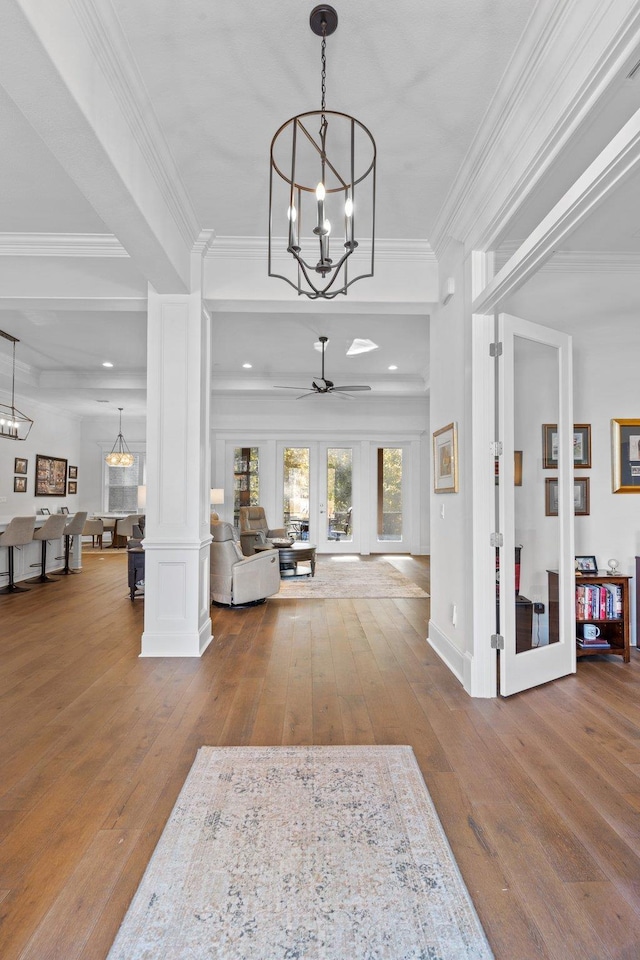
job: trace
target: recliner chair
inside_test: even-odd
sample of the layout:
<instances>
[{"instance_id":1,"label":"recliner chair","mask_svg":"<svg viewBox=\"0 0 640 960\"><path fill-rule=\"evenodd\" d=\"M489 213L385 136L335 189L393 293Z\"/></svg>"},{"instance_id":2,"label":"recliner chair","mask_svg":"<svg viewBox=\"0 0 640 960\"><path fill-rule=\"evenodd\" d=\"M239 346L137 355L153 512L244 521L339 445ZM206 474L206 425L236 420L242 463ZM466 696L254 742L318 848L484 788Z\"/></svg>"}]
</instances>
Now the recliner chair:
<instances>
[{"instance_id":1,"label":"recliner chair","mask_svg":"<svg viewBox=\"0 0 640 960\"><path fill-rule=\"evenodd\" d=\"M239 514L240 536L242 552L246 557L254 554L256 545L268 544L273 539L288 539L286 528L278 528L270 529L265 514L264 508L260 506L239 507Z\"/></svg>"},{"instance_id":2,"label":"recliner chair","mask_svg":"<svg viewBox=\"0 0 640 960\"><path fill-rule=\"evenodd\" d=\"M210 546L210 602L230 606L237 606L260 602L278 593L280 588L279 555L277 549L260 551L244 557L236 538L237 533L231 524L225 522L211 523L212 542Z\"/></svg>"}]
</instances>

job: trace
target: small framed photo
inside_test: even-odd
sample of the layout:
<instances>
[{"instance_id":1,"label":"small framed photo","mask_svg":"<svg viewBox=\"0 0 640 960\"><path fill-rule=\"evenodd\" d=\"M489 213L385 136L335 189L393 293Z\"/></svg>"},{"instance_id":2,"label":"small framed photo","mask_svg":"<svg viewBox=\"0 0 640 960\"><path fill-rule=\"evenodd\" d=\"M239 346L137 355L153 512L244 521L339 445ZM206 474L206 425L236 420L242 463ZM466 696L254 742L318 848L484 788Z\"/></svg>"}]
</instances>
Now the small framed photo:
<instances>
[{"instance_id":1,"label":"small framed photo","mask_svg":"<svg viewBox=\"0 0 640 960\"><path fill-rule=\"evenodd\" d=\"M591 468L591 424L573 424L573 462L574 468ZM558 469L558 437L557 424L543 424L543 469Z\"/></svg>"},{"instance_id":2,"label":"small framed photo","mask_svg":"<svg viewBox=\"0 0 640 960\"><path fill-rule=\"evenodd\" d=\"M433 459L434 493L458 493L458 464L457 441L457 428L455 423L451 423L433 433Z\"/></svg>"},{"instance_id":3,"label":"small framed photo","mask_svg":"<svg viewBox=\"0 0 640 960\"><path fill-rule=\"evenodd\" d=\"M50 509L45 507L42 507L40 510L41 515L50 515Z\"/></svg>"},{"instance_id":4,"label":"small framed photo","mask_svg":"<svg viewBox=\"0 0 640 960\"><path fill-rule=\"evenodd\" d=\"M71 464L68 468L68 475L69 479L77 479L78 475L78 470L77 466L71 466Z\"/></svg>"},{"instance_id":5,"label":"small framed photo","mask_svg":"<svg viewBox=\"0 0 640 960\"><path fill-rule=\"evenodd\" d=\"M586 573L597 573L598 567L596 557L592 555L588 556L575 556L575 569L577 574Z\"/></svg>"},{"instance_id":6,"label":"small framed photo","mask_svg":"<svg viewBox=\"0 0 640 960\"><path fill-rule=\"evenodd\" d=\"M19 493L27 493L27 478L23 476L14 476L14 492Z\"/></svg>"},{"instance_id":7,"label":"small framed photo","mask_svg":"<svg viewBox=\"0 0 640 960\"><path fill-rule=\"evenodd\" d=\"M14 460L14 474L25 475L27 474L28 460L24 458L16 457Z\"/></svg>"},{"instance_id":8,"label":"small framed photo","mask_svg":"<svg viewBox=\"0 0 640 960\"><path fill-rule=\"evenodd\" d=\"M640 493L640 420L628 419L612 419L611 423L612 433L612 488L614 493Z\"/></svg>"},{"instance_id":9,"label":"small framed photo","mask_svg":"<svg viewBox=\"0 0 640 960\"><path fill-rule=\"evenodd\" d=\"M574 516L585 516L590 514L590 482L589 478L574 478ZM558 482L557 478L545 478L545 516L558 516Z\"/></svg>"},{"instance_id":10,"label":"small framed photo","mask_svg":"<svg viewBox=\"0 0 640 960\"><path fill-rule=\"evenodd\" d=\"M68 494L73 495L77 494L77 482L75 481L69 481L68 484Z\"/></svg>"},{"instance_id":11,"label":"small framed photo","mask_svg":"<svg viewBox=\"0 0 640 960\"><path fill-rule=\"evenodd\" d=\"M60 513L66 515L70 514L69 513L69 511L68 507L64 506L60 508Z\"/></svg>"}]
</instances>

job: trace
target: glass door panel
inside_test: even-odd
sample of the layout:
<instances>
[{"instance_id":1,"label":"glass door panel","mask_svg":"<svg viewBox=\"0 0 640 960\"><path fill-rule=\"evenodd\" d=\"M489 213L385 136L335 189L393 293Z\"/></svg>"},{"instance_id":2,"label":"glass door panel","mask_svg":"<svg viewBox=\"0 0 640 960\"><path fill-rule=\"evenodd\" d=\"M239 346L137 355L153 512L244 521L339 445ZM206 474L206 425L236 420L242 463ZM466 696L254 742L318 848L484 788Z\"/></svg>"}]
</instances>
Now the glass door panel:
<instances>
[{"instance_id":1,"label":"glass door panel","mask_svg":"<svg viewBox=\"0 0 640 960\"><path fill-rule=\"evenodd\" d=\"M239 524L239 507L244 506L253 506L260 505L259 460L259 447L236 447L234 451L234 523L237 528Z\"/></svg>"},{"instance_id":2,"label":"glass door panel","mask_svg":"<svg viewBox=\"0 0 640 960\"><path fill-rule=\"evenodd\" d=\"M291 536L299 540L309 540L310 478L310 447L285 447L283 451L283 516L284 524Z\"/></svg>"},{"instance_id":3,"label":"glass door panel","mask_svg":"<svg viewBox=\"0 0 640 960\"><path fill-rule=\"evenodd\" d=\"M376 523L376 539L379 544L386 544L390 550L392 544L401 544L403 540L403 449L398 447L377 448Z\"/></svg>"},{"instance_id":4,"label":"glass door panel","mask_svg":"<svg viewBox=\"0 0 640 960\"><path fill-rule=\"evenodd\" d=\"M324 519L325 534L328 541L345 543L353 541L352 516L353 486L353 450L349 448L328 447L326 453L326 512L320 516Z\"/></svg>"},{"instance_id":5,"label":"glass door panel","mask_svg":"<svg viewBox=\"0 0 640 960\"><path fill-rule=\"evenodd\" d=\"M573 526L572 435L570 338L565 334L502 313L499 319L503 356L500 367L500 436L504 446L497 473L499 517L503 540L497 559L498 633L504 637L504 649L500 655L500 692L505 696L575 671L575 634L572 617L573 575ZM553 497L544 496L545 487L553 486Z\"/></svg>"}]
</instances>

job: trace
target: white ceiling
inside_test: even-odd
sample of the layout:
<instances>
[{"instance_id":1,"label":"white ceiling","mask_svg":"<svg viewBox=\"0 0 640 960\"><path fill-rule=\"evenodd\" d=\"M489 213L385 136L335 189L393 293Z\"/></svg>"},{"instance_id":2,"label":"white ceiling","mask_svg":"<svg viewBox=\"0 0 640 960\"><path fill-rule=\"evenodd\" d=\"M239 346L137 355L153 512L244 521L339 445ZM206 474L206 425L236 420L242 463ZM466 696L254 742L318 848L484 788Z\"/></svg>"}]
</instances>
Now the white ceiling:
<instances>
[{"instance_id":1,"label":"white ceiling","mask_svg":"<svg viewBox=\"0 0 640 960\"><path fill-rule=\"evenodd\" d=\"M294 114L320 106L320 41L309 29L310 0L216 3L211 0L103 0L99 7L116 46L129 56L127 82L138 88L148 122L157 123L199 228L212 228L219 238L263 239L267 234L269 145L276 128ZM381 243L427 241L531 14L531 0L399 0L338 3L339 28L328 41L327 107L352 113L372 131L378 148L377 236ZM41 303L0 301L0 327L18 338L19 390L83 416L111 415L122 405L130 413L145 412L146 278L135 262L117 258L12 258L0 249L0 291L7 275L52 291ZM319 373L319 357L312 344L321 333L330 337L326 373L334 380L371 384L377 392L423 395L429 388L428 303L361 304L358 292L321 309L277 310L282 282L273 278L273 304L238 307L212 302L214 391L272 390L275 383L303 384ZM59 161L0 85L0 128L5 149L0 152L0 247L8 234L107 235L114 232L107 208L101 215L76 183L74 162ZM502 239L514 246L640 102L640 81L621 82L580 144L568 150ZM637 183L628 183L566 246L575 251L609 250L640 253L640 216ZM556 322L548 296L581 291L570 309L598 312L606 301L604 274L591 269L587 296L584 268L565 274L544 270L515 303L520 311L544 322ZM84 293L75 303L56 299L56 291L81 270ZM347 359L345 349L353 337L369 338L380 345L374 352ZM634 273L617 273L626 308L639 293ZM0 341L0 385L6 385L10 344ZM33 50L24 50L25 71L32 67ZM31 76L35 99L41 77ZM105 359L115 364L109 371L100 366Z\"/></svg>"}]
</instances>

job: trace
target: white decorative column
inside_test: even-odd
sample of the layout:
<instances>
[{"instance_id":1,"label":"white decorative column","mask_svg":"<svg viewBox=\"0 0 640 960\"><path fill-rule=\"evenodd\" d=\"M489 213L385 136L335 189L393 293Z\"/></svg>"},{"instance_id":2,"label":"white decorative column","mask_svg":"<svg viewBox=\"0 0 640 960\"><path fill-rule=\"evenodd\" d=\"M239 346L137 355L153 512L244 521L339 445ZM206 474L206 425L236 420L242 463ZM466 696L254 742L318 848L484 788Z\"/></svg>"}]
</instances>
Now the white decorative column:
<instances>
[{"instance_id":1,"label":"white decorative column","mask_svg":"<svg viewBox=\"0 0 640 960\"><path fill-rule=\"evenodd\" d=\"M145 612L141 656L200 656L212 639L209 592L210 391L210 319L202 301L202 262L213 235L201 236L191 256L191 278L189 294L159 294L150 286L148 298L147 460L147 498L145 540Z\"/></svg>"}]
</instances>

